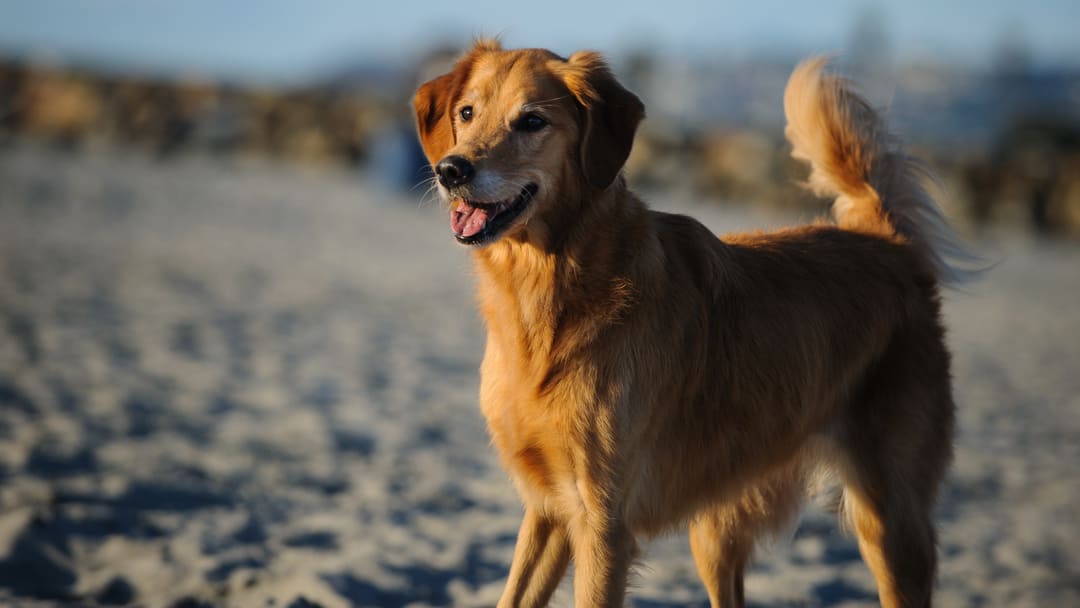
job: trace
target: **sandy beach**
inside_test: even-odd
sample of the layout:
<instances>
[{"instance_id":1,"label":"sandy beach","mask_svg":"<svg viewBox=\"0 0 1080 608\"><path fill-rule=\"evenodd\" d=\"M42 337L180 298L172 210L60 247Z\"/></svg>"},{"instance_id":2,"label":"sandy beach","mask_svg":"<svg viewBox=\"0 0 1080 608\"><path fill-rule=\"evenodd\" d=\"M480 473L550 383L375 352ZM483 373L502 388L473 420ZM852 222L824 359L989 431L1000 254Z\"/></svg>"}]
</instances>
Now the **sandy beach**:
<instances>
[{"instance_id":1,"label":"sandy beach","mask_svg":"<svg viewBox=\"0 0 1080 608\"><path fill-rule=\"evenodd\" d=\"M522 509L490 446L475 400L484 333L474 307L469 253L451 240L443 211L419 186L414 193L386 193L364 175L204 157L159 161L129 152L91 149L73 154L24 143L0 148L0 605L262 606L491 606L499 598ZM937 511L940 546L938 606L1080 606L1080 243L1038 240L1019 232L993 231L974 242L996 265L979 283L945 294L960 424L955 460ZM854 545L825 510L811 509L789 536L762 547L746 580L752 606L876 606L873 582ZM633 581L630 605L640 608L708 605L682 535L651 542ZM779 225L792 219L653 195L654 207L691 213L719 233L750 227ZM572 604L566 580L552 605Z\"/></svg>"}]
</instances>

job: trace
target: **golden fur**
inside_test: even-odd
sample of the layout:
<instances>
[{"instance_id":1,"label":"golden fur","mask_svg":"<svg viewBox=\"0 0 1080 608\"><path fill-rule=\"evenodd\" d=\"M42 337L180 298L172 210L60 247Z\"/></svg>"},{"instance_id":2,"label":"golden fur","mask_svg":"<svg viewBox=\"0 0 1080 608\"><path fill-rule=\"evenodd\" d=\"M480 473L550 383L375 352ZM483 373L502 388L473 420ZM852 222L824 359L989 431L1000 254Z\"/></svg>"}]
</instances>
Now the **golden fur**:
<instances>
[{"instance_id":1,"label":"golden fur","mask_svg":"<svg viewBox=\"0 0 1080 608\"><path fill-rule=\"evenodd\" d=\"M795 155L811 161L813 188L836 197L836 226L820 224L767 233L716 237L690 217L652 211L627 188L620 172L645 109L636 97L617 83L598 53L579 52L566 59L539 49L505 51L496 42L480 42L448 74L421 85L414 101L422 145L438 175L459 240L481 239L474 250L480 307L488 332L479 399L492 439L524 502L525 513L501 606L545 606L572 558L576 606L621 606L638 535L654 535L688 523L694 559L713 606L743 605L742 575L756 537L789 525L819 470L835 471L844 485L844 506L885 606L929 606L935 570L935 543L930 511L950 456L953 419L949 363L939 316L938 281L955 274L945 259L961 250L877 115L843 81L823 73L823 60L810 61L796 69L784 98ZM519 215L495 233L475 235L478 218L493 221L529 183L536 189ZM476 172L461 180L440 161L461 158ZM533 113L544 123L535 131L520 125Z\"/></svg>"}]
</instances>

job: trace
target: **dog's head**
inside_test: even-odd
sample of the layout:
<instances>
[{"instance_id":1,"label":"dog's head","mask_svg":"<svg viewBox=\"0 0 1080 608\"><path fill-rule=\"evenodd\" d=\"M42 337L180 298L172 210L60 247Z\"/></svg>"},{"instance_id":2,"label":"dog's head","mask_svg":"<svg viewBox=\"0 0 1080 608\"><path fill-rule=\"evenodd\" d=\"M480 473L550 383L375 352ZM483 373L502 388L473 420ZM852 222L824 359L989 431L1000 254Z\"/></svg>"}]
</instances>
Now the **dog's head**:
<instances>
[{"instance_id":1,"label":"dog's head","mask_svg":"<svg viewBox=\"0 0 1080 608\"><path fill-rule=\"evenodd\" d=\"M435 173L440 193L450 203L450 225L458 242L475 245L490 244L505 235L526 238L529 230L550 232L558 229L556 218L563 218L614 182L630 152L636 127L644 115L644 107L638 98L618 84L599 53L579 52L566 59L540 49L502 50L497 42L479 42L457 63L451 72L421 85L414 99L420 141Z\"/></svg>"}]
</instances>

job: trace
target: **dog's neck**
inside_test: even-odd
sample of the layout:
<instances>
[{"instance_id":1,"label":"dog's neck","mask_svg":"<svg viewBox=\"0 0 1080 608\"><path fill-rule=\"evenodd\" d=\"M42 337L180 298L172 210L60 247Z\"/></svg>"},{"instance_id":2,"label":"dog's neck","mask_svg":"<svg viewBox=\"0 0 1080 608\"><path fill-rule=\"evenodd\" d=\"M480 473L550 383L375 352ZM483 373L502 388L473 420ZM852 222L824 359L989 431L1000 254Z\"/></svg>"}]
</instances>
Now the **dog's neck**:
<instances>
[{"instance_id":1,"label":"dog's neck","mask_svg":"<svg viewBox=\"0 0 1080 608\"><path fill-rule=\"evenodd\" d=\"M552 222L534 220L539 225L474 252L478 276L479 304L489 332L489 339L499 340L504 348L515 349L537 363L556 360L574 350L583 341L591 340L626 314L640 293L635 281L640 258L647 253L653 227L646 205L628 191L621 177L607 189L578 201L573 216ZM620 232L613 236L597 237L613 230Z\"/></svg>"}]
</instances>

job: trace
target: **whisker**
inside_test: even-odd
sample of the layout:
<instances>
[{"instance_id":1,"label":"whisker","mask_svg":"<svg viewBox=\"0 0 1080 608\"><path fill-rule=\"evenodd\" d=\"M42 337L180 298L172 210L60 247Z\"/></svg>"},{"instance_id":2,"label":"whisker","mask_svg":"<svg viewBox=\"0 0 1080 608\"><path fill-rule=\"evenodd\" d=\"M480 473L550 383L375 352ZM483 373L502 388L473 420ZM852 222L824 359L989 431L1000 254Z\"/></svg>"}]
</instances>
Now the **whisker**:
<instances>
[{"instance_id":1,"label":"whisker","mask_svg":"<svg viewBox=\"0 0 1080 608\"><path fill-rule=\"evenodd\" d=\"M539 109L544 109L552 106L561 101L570 97L569 95L563 95L549 99L530 102L523 105L523 109L527 111Z\"/></svg>"},{"instance_id":2,"label":"whisker","mask_svg":"<svg viewBox=\"0 0 1080 608\"><path fill-rule=\"evenodd\" d=\"M414 186L413 190L426 183L427 185L424 192L419 198L417 205L418 208L428 204L434 203L438 200L437 191L438 187L436 179L434 178L429 178Z\"/></svg>"},{"instance_id":3,"label":"whisker","mask_svg":"<svg viewBox=\"0 0 1080 608\"><path fill-rule=\"evenodd\" d=\"M434 174L420 180L409 189L410 194L414 192L421 187L424 186L424 191L417 200L417 207L419 208L429 203L434 202L437 198L437 187L438 189L437 178Z\"/></svg>"}]
</instances>

